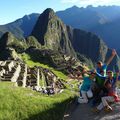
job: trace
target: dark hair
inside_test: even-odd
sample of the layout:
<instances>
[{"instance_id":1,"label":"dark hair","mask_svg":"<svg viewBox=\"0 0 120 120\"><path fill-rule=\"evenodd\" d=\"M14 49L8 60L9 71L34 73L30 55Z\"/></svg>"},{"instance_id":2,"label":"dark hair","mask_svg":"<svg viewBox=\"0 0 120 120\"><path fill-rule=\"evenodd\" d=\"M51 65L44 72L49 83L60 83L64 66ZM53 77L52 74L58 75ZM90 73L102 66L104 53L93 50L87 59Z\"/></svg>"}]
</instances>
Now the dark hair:
<instances>
[{"instance_id":1,"label":"dark hair","mask_svg":"<svg viewBox=\"0 0 120 120\"><path fill-rule=\"evenodd\" d=\"M97 64L102 64L102 62L100 61L98 61Z\"/></svg>"}]
</instances>

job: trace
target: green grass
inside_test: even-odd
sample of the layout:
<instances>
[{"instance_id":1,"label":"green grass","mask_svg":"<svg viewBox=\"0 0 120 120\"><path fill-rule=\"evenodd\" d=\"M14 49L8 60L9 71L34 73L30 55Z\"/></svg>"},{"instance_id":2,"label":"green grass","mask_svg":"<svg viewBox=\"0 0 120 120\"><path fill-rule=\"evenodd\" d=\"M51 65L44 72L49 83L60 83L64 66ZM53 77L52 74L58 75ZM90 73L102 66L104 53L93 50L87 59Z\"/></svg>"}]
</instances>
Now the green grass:
<instances>
[{"instance_id":1,"label":"green grass","mask_svg":"<svg viewBox=\"0 0 120 120\"><path fill-rule=\"evenodd\" d=\"M73 92L66 90L63 93L52 96L50 96L44 95L32 90L25 88L15 87L13 83L1 82L0 83L0 120L62 120L63 114L67 104L73 99L75 94Z\"/></svg>"},{"instance_id":2,"label":"green grass","mask_svg":"<svg viewBox=\"0 0 120 120\"><path fill-rule=\"evenodd\" d=\"M5 82L0 82L0 120L62 120L63 116L63 115L68 104L68 103L76 97L76 92L70 89L68 85L67 89L63 91L65 92L51 96L46 95L32 90L29 88L15 87L13 83ZM27 54L23 54L22 57L22 58L28 65L32 67L36 65L36 66L40 66L42 67L51 69L56 75L65 80L67 79L67 75L66 77L62 72L58 71L53 68L52 68L47 65L42 64L37 62L33 62Z\"/></svg>"}]
</instances>

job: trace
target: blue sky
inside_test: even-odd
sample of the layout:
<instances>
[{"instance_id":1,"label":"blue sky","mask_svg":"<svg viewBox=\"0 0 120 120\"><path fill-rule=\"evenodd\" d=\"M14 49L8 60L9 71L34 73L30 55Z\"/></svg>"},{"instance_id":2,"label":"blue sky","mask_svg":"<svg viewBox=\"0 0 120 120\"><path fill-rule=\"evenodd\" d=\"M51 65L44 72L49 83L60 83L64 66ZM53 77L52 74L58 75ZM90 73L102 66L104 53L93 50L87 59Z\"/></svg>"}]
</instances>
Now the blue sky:
<instances>
[{"instance_id":1,"label":"blue sky","mask_svg":"<svg viewBox=\"0 0 120 120\"><path fill-rule=\"evenodd\" d=\"M24 16L25 14L38 13L42 13L45 9L49 7L49 8L53 8L56 11L63 10L70 7L74 5L77 5L79 7L86 7L88 5L98 6L99 5L120 5L120 0L0 0L0 25L8 23L13 21Z\"/></svg>"}]
</instances>

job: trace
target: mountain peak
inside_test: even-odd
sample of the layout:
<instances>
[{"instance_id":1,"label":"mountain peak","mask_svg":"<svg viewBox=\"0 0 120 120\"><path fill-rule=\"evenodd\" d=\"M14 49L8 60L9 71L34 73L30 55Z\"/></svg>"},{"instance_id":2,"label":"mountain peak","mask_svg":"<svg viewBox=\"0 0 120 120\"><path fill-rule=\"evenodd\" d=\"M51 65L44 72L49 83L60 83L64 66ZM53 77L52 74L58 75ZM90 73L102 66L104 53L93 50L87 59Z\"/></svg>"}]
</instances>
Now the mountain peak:
<instances>
[{"instance_id":1,"label":"mountain peak","mask_svg":"<svg viewBox=\"0 0 120 120\"><path fill-rule=\"evenodd\" d=\"M9 38L13 38L14 36L11 32L7 32L1 37L3 38L4 37L8 39Z\"/></svg>"},{"instance_id":2,"label":"mountain peak","mask_svg":"<svg viewBox=\"0 0 120 120\"><path fill-rule=\"evenodd\" d=\"M1 41L3 38L3 41L9 41L14 39L16 37L10 32L6 32L6 34L5 32L1 38Z\"/></svg>"},{"instance_id":3,"label":"mountain peak","mask_svg":"<svg viewBox=\"0 0 120 120\"><path fill-rule=\"evenodd\" d=\"M94 7L91 5L89 5L85 8L89 8L89 9Z\"/></svg>"},{"instance_id":4,"label":"mountain peak","mask_svg":"<svg viewBox=\"0 0 120 120\"><path fill-rule=\"evenodd\" d=\"M46 8L48 9L44 10L44 12L50 12L48 13L53 12L55 11L51 8Z\"/></svg>"},{"instance_id":5,"label":"mountain peak","mask_svg":"<svg viewBox=\"0 0 120 120\"><path fill-rule=\"evenodd\" d=\"M77 6L75 5L71 7L66 9L68 11L77 11L81 9Z\"/></svg>"},{"instance_id":6,"label":"mountain peak","mask_svg":"<svg viewBox=\"0 0 120 120\"><path fill-rule=\"evenodd\" d=\"M0 50L2 50L6 48L6 46L7 46L14 41L15 37L14 36L11 32L7 32L4 34L3 35L0 40Z\"/></svg>"},{"instance_id":7,"label":"mountain peak","mask_svg":"<svg viewBox=\"0 0 120 120\"><path fill-rule=\"evenodd\" d=\"M70 8L76 9L80 8L79 7L75 5Z\"/></svg>"},{"instance_id":8,"label":"mountain peak","mask_svg":"<svg viewBox=\"0 0 120 120\"><path fill-rule=\"evenodd\" d=\"M53 16L57 16L56 15L53 9L49 8L47 8L42 14L42 15L47 16L48 16L49 19L53 17Z\"/></svg>"},{"instance_id":9,"label":"mountain peak","mask_svg":"<svg viewBox=\"0 0 120 120\"><path fill-rule=\"evenodd\" d=\"M22 19L26 20L30 20L30 16L28 15L26 15L22 17L24 18Z\"/></svg>"},{"instance_id":10,"label":"mountain peak","mask_svg":"<svg viewBox=\"0 0 120 120\"><path fill-rule=\"evenodd\" d=\"M51 20L51 26L54 22L54 20L55 22L58 18L53 10L54 9L48 8L40 15L40 18L39 16L38 20L31 34L37 38L40 43L41 40L41 44L44 45L44 38L43 37L46 32L46 31L48 27L48 24Z\"/></svg>"}]
</instances>

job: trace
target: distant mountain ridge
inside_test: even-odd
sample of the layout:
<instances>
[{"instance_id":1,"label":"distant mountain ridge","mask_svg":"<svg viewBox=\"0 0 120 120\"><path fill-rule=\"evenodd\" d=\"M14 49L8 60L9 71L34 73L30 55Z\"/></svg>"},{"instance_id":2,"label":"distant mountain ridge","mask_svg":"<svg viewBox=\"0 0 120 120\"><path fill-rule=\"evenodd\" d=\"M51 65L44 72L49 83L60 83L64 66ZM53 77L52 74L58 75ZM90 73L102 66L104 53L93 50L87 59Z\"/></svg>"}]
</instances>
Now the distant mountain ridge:
<instances>
[{"instance_id":1,"label":"distant mountain ridge","mask_svg":"<svg viewBox=\"0 0 120 120\"><path fill-rule=\"evenodd\" d=\"M0 47L1 51L4 49L7 54L10 50L11 52L12 53L7 55L9 56L14 52L15 54L14 50L18 52L19 53L24 52L30 54L35 61L39 59L43 60L43 61L49 59L48 64L51 60L54 61L52 62L57 61L59 66L64 63L63 57L68 55L69 56L81 60L82 56L82 55L93 62L94 64L99 60L103 61L103 62L107 60L111 54L111 50L105 43L105 42L96 35L90 32L84 31L85 30L75 29L73 28L64 24L61 20L55 13L52 9L48 8L40 15L34 26L30 35L26 38L21 41L22 40L19 40L10 33L5 33L0 40ZM112 70L115 69L119 69L120 71L120 60L119 56L116 56L112 62L110 66ZM4 52L1 52L0 51L0 56L2 53Z\"/></svg>"},{"instance_id":2,"label":"distant mountain ridge","mask_svg":"<svg viewBox=\"0 0 120 120\"><path fill-rule=\"evenodd\" d=\"M92 27L97 25L100 24L104 24L110 21L107 18L107 17L100 13L94 10L89 8L90 7L86 8L80 8L76 6L74 6L72 7L67 9L63 11L59 11L56 13L65 23L66 24L70 25L74 28L80 28L84 30L85 30Z\"/></svg>"},{"instance_id":3,"label":"distant mountain ridge","mask_svg":"<svg viewBox=\"0 0 120 120\"><path fill-rule=\"evenodd\" d=\"M99 36L106 42L109 47L114 48L119 48L119 41L120 21L119 23L120 17L120 6L99 6L97 7L89 6L85 8L80 8L76 6L71 7L63 11L58 11L57 14L65 23L66 24L70 25L74 28L77 28L92 32L93 32Z\"/></svg>"},{"instance_id":4,"label":"distant mountain ridge","mask_svg":"<svg viewBox=\"0 0 120 120\"><path fill-rule=\"evenodd\" d=\"M56 12L57 16L61 18L64 23L73 27L74 28L83 29L83 30L92 32L96 34L100 37L106 42L109 47L118 49L119 47L119 40L120 22L119 24L120 16L120 6L99 6L97 7L89 6L85 8L80 8L76 6L74 6L65 10ZM40 14L34 13L33 14L27 15L22 18L15 21L11 23L4 25L0 25L0 37L4 33L8 31L13 33L17 38L20 38L27 37L31 32Z\"/></svg>"},{"instance_id":5,"label":"distant mountain ridge","mask_svg":"<svg viewBox=\"0 0 120 120\"><path fill-rule=\"evenodd\" d=\"M33 13L29 15L26 15L22 18L18 19L15 21L4 25L0 25L0 35L2 36L5 32L9 32L13 33L16 37L22 39L20 38L28 37L26 36L30 35L31 32L39 16L39 14L35 13Z\"/></svg>"}]
</instances>

